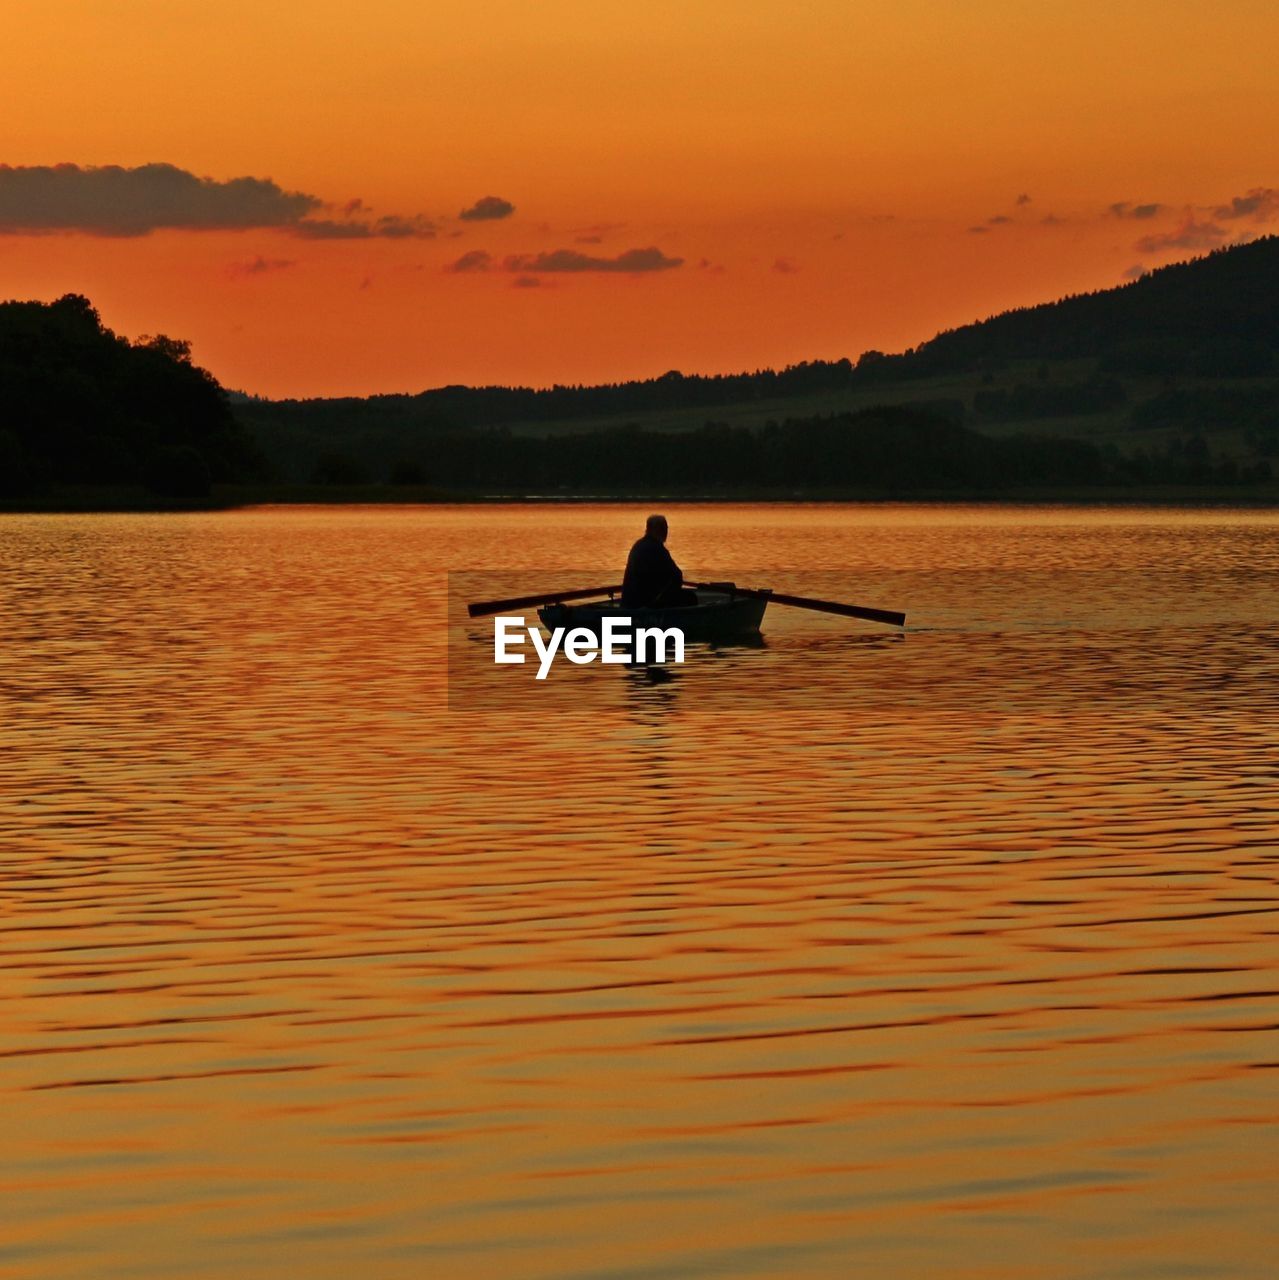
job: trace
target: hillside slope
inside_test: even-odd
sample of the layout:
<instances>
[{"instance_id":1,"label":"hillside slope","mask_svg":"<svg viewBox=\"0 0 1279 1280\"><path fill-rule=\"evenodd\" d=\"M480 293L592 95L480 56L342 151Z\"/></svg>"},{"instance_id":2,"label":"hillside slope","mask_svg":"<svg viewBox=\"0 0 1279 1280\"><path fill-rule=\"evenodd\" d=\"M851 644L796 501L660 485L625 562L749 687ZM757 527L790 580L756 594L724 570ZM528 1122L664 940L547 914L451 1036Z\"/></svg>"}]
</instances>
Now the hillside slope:
<instances>
[{"instance_id":1,"label":"hillside slope","mask_svg":"<svg viewBox=\"0 0 1279 1280\"><path fill-rule=\"evenodd\" d=\"M1185 374L1210 377L1253 376L1274 371L1279 355L1279 237L1270 236L1190 261L1166 266L1123 286L1007 312L936 336L902 360L901 372L934 374L996 367L1009 361L1096 358L1108 372Z\"/></svg>"}]
</instances>

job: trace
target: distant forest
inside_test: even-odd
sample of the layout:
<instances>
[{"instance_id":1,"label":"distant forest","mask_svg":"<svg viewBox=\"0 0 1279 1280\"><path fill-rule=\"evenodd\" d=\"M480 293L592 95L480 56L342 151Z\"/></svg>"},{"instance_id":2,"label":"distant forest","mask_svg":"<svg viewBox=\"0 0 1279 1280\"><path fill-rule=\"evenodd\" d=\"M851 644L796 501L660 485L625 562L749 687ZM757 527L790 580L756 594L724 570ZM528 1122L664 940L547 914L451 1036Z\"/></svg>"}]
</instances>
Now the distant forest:
<instances>
[{"instance_id":1,"label":"distant forest","mask_svg":"<svg viewBox=\"0 0 1279 1280\"><path fill-rule=\"evenodd\" d=\"M246 420L327 424L339 420L352 428L409 423L426 431L500 424L548 422L806 396L819 392L878 387L941 375L995 371L1014 361L1095 359L1100 374L1136 373L1214 378L1256 377L1279 372L1279 237L1271 236L1162 268L1125 285L1011 311L942 334L898 355L867 350L856 360L817 361L730 375L686 375L674 370L653 379L595 386L566 385L546 388L448 386L411 395L272 401L237 395L238 411Z\"/></svg>"},{"instance_id":2,"label":"distant forest","mask_svg":"<svg viewBox=\"0 0 1279 1280\"><path fill-rule=\"evenodd\" d=\"M603 494L659 492L682 494L867 491L893 493L999 490L1022 487L1170 484L1186 485L1250 483L1270 478L1269 464L1214 460L1203 442L1129 457L1082 440L1039 434L989 437L932 412L887 405L861 412L770 422L758 430L712 422L689 432L653 432L637 427L540 437L516 436L500 428L446 434L435 440L431 479L451 489L525 493L593 492ZM420 483L422 476L411 466L392 476L392 483ZM335 482L351 482L352 476L334 475Z\"/></svg>"},{"instance_id":3,"label":"distant forest","mask_svg":"<svg viewBox=\"0 0 1279 1280\"><path fill-rule=\"evenodd\" d=\"M535 485L560 490L600 484L609 451L624 459L635 487L677 482L714 464L702 485L810 484L826 472L821 456L802 451L835 446L831 432L867 430L870 422L907 421L863 410L910 403L913 423L923 414L985 433L1034 423L1033 435L1070 436L1082 447L1067 451L1063 442L969 449L990 467L985 483L1004 484L1003 476L1034 473L1036 484L1078 483L1083 468L1100 484L1245 483L1268 479L1279 445L1279 238L1269 237L1152 272L1128 285L1009 312L951 331L898 355L868 350L857 360L811 361L779 370L704 376L669 372L653 379L598 386L440 388L415 394L277 402L233 395L235 412L251 430L279 475L295 482L432 484L498 489ZM920 435L900 442L922 488L932 487L934 436ZM1127 435L1121 448L1079 439L1080 422L1089 419L1115 421ZM1247 447L1224 451L1219 440L1224 431L1247 432ZM893 473L891 488L909 489L908 477ZM1058 480L1043 460L1058 459ZM799 451L795 458L778 458L777 450ZM879 486L872 468L863 480ZM740 429L749 414L754 431Z\"/></svg>"},{"instance_id":4,"label":"distant forest","mask_svg":"<svg viewBox=\"0 0 1279 1280\"><path fill-rule=\"evenodd\" d=\"M729 375L666 374L652 379L599 386L439 388L415 394L276 402L224 391L208 372L193 365L188 343L161 335L130 342L107 330L85 297L0 304L0 497L72 486L142 486L161 499L203 498L213 485L428 486L440 493L544 493L919 492L1108 485L1265 483L1279 452L1279 237L1268 237L1156 271L1124 286L1009 312L941 334L915 349Z\"/></svg>"},{"instance_id":5,"label":"distant forest","mask_svg":"<svg viewBox=\"0 0 1279 1280\"><path fill-rule=\"evenodd\" d=\"M233 396L239 416L246 421L287 426L301 423L345 429L407 427L433 432L514 423L548 423L625 414L644 414L674 409L705 408L753 400L797 397L830 390L843 390L855 384L858 372L847 358L831 362L813 361L777 370L767 369L749 373L689 376L674 370L652 379L593 386L554 386L549 388L448 386L417 393L319 399L273 401L239 395Z\"/></svg>"},{"instance_id":6,"label":"distant forest","mask_svg":"<svg viewBox=\"0 0 1279 1280\"><path fill-rule=\"evenodd\" d=\"M1249 243L1217 250L1199 259L1163 267L1126 285L1003 313L978 323L942 333L911 352L887 359L896 372L916 376L990 368L1009 361L1096 358L1103 372L1224 378L1264 376L1279 370L1279 236L1265 236Z\"/></svg>"},{"instance_id":7,"label":"distant forest","mask_svg":"<svg viewBox=\"0 0 1279 1280\"><path fill-rule=\"evenodd\" d=\"M260 461L247 432L232 414L226 394L210 374L191 363L189 344L160 335L129 342L106 329L87 298L69 294L52 303L10 302L0 304L0 496L12 496L52 486L143 486L157 497L181 499L207 496L212 483L234 481L253 474Z\"/></svg>"}]
</instances>

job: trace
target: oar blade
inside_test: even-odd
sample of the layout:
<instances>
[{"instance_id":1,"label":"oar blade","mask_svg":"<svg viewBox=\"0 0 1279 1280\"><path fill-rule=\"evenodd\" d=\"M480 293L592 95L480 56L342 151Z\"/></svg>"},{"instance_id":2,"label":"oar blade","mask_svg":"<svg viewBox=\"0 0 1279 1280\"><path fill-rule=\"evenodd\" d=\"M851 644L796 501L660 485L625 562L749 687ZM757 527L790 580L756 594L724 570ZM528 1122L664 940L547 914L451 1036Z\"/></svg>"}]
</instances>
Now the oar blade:
<instances>
[{"instance_id":1,"label":"oar blade","mask_svg":"<svg viewBox=\"0 0 1279 1280\"><path fill-rule=\"evenodd\" d=\"M905 625L905 613L837 602L790 595L773 591L742 587L730 584L687 583L694 587L707 587L732 590L738 594L764 599L772 603L842 616L877 622L900 627Z\"/></svg>"},{"instance_id":2,"label":"oar blade","mask_svg":"<svg viewBox=\"0 0 1279 1280\"><path fill-rule=\"evenodd\" d=\"M869 607L775 593L767 595L770 602L789 606L882 623L899 627L905 625L905 614L901 612L876 609Z\"/></svg>"}]
</instances>

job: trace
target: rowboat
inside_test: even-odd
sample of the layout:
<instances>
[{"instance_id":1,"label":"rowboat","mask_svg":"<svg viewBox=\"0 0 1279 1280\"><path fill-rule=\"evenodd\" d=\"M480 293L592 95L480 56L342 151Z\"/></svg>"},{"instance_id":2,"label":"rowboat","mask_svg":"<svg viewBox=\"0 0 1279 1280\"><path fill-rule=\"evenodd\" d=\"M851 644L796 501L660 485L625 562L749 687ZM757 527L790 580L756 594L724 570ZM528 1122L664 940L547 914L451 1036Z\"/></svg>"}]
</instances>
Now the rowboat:
<instances>
[{"instance_id":1,"label":"rowboat","mask_svg":"<svg viewBox=\"0 0 1279 1280\"><path fill-rule=\"evenodd\" d=\"M617 599L575 604L552 602L537 610L539 619L548 630L582 628L598 636L606 619L630 619L628 630L643 628L680 629L688 642L716 642L758 635L768 602L767 593L739 595L733 585L716 583L695 589L697 603L681 607L659 608L625 606Z\"/></svg>"}]
</instances>

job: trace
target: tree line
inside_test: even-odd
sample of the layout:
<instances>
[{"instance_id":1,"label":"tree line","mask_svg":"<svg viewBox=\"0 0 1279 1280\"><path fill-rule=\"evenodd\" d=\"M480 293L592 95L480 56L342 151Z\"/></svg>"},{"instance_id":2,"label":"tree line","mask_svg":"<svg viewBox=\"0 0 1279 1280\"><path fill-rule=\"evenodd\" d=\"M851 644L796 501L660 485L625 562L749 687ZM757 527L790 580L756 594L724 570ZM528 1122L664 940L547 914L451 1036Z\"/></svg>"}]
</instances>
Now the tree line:
<instances>
[{"instance_id":1,"label":"tree line","mask_svg":"<svg viewBox=\"0 0 1279 1280\"><path fill-rule=\"evenodd\" d=\"M0 302L0 495L20 495L51 486L144 486L155 495L170 498L199 498L207 494L212 483L243 479L261 464L251 439L232 414L226 395L212 375L192 363L189 343L161 335L130 342L107 329L86 297L70 294L52 302Z\"/></svg>"},{"instance_id":2,"label":"tree line","mask_svg":"<svg viewBox=\"0 0 1279 1280\"><path fill-rule=\"evenodd\" d=\"M1215 458L1199 436L1129 457L1082 440L1036 434L988 437L935 413L904 406L888 406L863 411L769 422L757 430L712 421L690 431L664 432L633 426L542 437L516 435L501 427L434 436L419 454L397 460L381 477L342 468L340 459L329 456L330 471L313 478L341 483L377 480L423 483L470 492L540 494L872 492L897 494L992 491L1031 487L1083 487L1145 483L1242 483L1269 479L1269 463L1242 466Z\"/></svg>"},{"instance_id":3,"label":"tree line","mask_svg":"<svg viewBox=\"0 0 1279 1280\"><path fill-rule=\"evenodd\" d=\"M1264 375L1279 367L1279 237L1273 235L1218 250L1195 260L1165 266L1120 287L1074 295L1042 305L1011 310L979 322L948 331L890 361L901 376L920 376L997 368L1010 361L1097 358L1104 373L1180 374L1201 377L1247 377Z\"/></svg>"}]
</instances>

